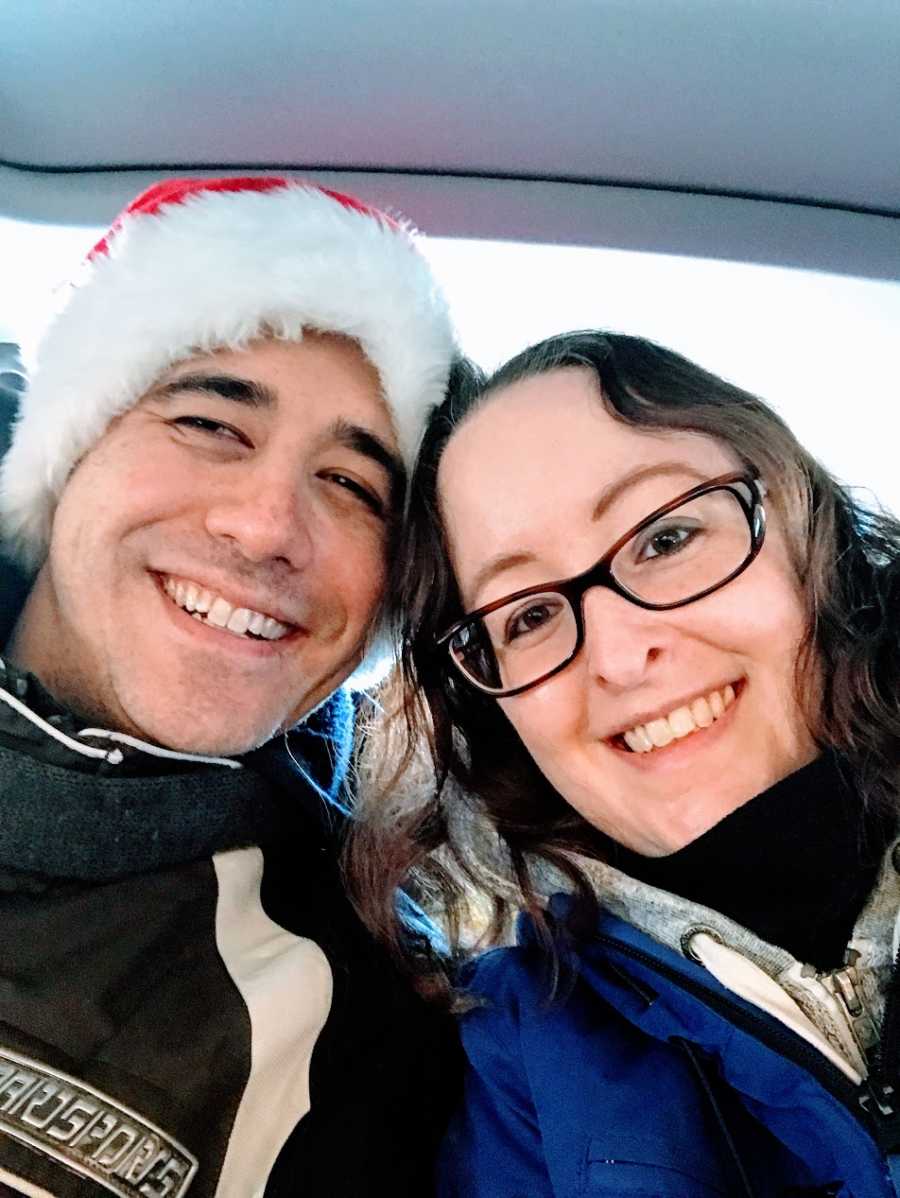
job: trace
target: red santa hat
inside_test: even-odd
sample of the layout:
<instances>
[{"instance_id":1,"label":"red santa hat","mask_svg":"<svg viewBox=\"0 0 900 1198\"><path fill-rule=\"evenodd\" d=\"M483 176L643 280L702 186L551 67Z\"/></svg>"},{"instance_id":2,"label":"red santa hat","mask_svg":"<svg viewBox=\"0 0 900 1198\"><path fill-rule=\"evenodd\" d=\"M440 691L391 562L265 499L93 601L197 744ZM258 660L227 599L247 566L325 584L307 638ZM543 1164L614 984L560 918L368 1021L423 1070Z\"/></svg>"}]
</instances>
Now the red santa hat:
<instances>
[{"instance_id":1,"label":"red santa hat","mask_svg":"<svg viewBox=\"0 0 900 1198\"><path fill-rule=\"evenodd\" d=\"M55 506L73 466L98 441L114 418L134 405L164 371L185 358L223 348L241 348L262 334L299 341L305 329L342 334L355 339L378 372L405 460L412 461L429 408L441 400L456 347L447 309L409 226L353 198L303 181L271 176L206 180L177 178L156 184L132 202L88 256L81 276L35 350L10 448L0 468L0 515L7 538L27 564L37 565L46 554Z\"/></svg>"}]
</instances>

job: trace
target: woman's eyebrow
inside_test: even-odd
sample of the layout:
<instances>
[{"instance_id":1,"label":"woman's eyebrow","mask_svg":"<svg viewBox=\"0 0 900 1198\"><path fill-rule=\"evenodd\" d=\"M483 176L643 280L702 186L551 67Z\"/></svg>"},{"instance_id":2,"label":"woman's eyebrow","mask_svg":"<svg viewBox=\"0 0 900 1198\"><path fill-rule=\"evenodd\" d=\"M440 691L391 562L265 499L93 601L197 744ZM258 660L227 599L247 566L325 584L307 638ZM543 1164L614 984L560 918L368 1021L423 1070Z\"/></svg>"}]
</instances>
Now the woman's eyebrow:
<instances>
[{"instance_id":1,"label":"woman's eyebrow","mask_svg":"<svg viewBox=\"0 0 900 1198\"><path fill-rule=\"evenodd\" d=\"M670 461L636 468L603 489L594 506L591 517L593 522L598 521L623 493L651 477L677 476L703 482L712 476L707 472L702 472L684 462ZM474 576L469 589L473 595L478 595L485 585L499 575L508 570L533 563L536 559L533 553L526 551L500 553L482 564Z\"/></svg>"},{"instance_id":2,"label":"woman's eyebrow","mask_svg":"<svg viewBox=\"0 0 900 1198\"><path fill-rule=\"evenodd\" d=\"M598 521L621 495L630 489L649 478L671 476L692 479L702 483L712 476L709 472L702 472L682 461L671 461L634 468L602 490L593 508L592 521Z\"/></svg>"},{"instance_id":3,"label":"woman's eyebrow","mask_svg":"<svg viewBox=\"0 0 900 1198\"><path fill-rule=\"evenodd\" d=\"M491 558L481 566L475 574L468 589L473 596L477 596L488 582L508 570L533 563L536 559L534 554L527 552L512 552L499 554Z\"/></svg>"},{"instance_id":4,"label":"woman's eyebrow","mask_svg":"<svg viewBox=\"0 0 900 1198\"><path fill-rule=\"evenodd\" d=\"M257 408L270 408L276 406L276 395L272 389L258 381L228 374L215 374L195 373L180 376L153 389L153 394L162 397L167 397L184 391L205 392L226 400Z\"/></svg>"}]
</instances>

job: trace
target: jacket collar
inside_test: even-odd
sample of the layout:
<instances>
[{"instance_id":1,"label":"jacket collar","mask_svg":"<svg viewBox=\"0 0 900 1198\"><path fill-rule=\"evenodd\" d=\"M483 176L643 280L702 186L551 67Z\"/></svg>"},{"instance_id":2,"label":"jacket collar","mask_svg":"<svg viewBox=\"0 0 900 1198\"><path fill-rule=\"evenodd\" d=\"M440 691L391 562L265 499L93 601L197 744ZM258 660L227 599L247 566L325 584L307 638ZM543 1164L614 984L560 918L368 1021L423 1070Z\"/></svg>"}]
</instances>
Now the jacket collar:
<instances>
[{"instance_id":1,"label":"jacket collar","mask_svg":"<svg viewBox=\"0 0 900 1198\"><path fill-rule=\"evenodd\" d=\"M299 821L308 845L331 842L343 818L338 798L345 775L352 734L352 702L340 691L294 731L239 759L215 758L173 752L108 730L90 729L54 700L36 679L0 662L0 869L40 874L48 877L97 881L170 867L229 849L276 840Z\"/></svg>"}]
</instances>

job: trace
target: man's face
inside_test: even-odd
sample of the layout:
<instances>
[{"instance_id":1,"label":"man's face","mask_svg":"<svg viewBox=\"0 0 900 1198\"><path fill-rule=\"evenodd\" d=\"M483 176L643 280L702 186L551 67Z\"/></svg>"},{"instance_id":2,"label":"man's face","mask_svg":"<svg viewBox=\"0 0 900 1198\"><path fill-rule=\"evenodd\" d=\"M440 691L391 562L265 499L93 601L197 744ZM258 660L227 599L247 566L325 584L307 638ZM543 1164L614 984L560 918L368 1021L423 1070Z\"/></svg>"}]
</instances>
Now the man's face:
<instances>
[{"instance_id":1,"label":"man's face","mask_svg":"<svg viewBox=\"0 0 900 1198\"><path fill-rule=\"evenodd\" d=\"M302 344L264 340L241 352L222 351L182 363L164 375L134 408L118 419L72 473L55 514L50 551L27 604L13 647L14 659L37 674L57 697L93 720L182 751L226 754L248 750L307 713L331 693L357 666L383 592L386 549L400 469L395 436L376 373L354 342L332 336L307 335Z\"/></svg>"}]
</instances>

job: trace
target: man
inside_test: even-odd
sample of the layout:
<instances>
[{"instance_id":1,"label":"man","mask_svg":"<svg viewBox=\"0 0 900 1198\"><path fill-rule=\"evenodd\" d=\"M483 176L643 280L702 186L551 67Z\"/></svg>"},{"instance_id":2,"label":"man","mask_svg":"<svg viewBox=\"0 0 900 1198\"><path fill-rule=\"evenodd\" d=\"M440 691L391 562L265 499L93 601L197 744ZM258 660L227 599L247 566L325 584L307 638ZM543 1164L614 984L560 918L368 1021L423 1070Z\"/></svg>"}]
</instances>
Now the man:
<instances>
[{"instance_id":1,"label":"man","mask_svg":"<svg viewBox=\"0 0 900 1198\"><path fill-rule=\"evenodd\" d=\"M9 542L30 571L28 594L9 628L0 692L0 1193L79 1198L110 1193L147 1198L428 1194L429 1161L452 1084L454 1056L447 1027L412 995L364 933L341 890L337 861L341 787L349 750L351 704L341 687L374 643L392 533L424 413L441 395L455 350L445 308L406 229L352 199L285 179L164 182L137 199L90 255L85 273L39 346L0 477L0 510Z\"/></svg>"}]
</instances>

